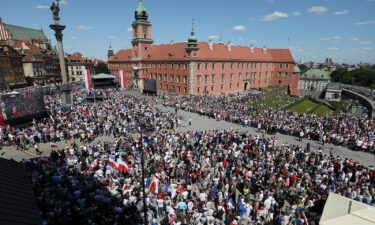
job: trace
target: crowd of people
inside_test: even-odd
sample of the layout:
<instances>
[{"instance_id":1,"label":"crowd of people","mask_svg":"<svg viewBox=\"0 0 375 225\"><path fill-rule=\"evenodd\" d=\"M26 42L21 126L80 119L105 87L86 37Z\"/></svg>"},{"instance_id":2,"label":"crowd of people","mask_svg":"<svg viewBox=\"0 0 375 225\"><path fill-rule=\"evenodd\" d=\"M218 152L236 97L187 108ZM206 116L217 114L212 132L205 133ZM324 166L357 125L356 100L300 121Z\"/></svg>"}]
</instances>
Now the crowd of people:
<instances>
[{"instance_id":1,"label":"crowd of people","mask_svg":"<svg viewBox=\"0 0 375 225\"><path fill-rule=\"evenodd\" d=\"M367 168L352 160L325 155L320 151L315 153L306 148L285 143L276 146L277 140L230 130L193 131L181 132L163 130L155 132L148 136L123 135L116 143L105 143L89 144L81 146L73 145L61 150L52 152L50 157L24 161L32 180L44 224L143 224L142 181L146 185L147 224L175 225L180 224L205 225L265 224L286 225L296 225L317 224L322 213L325 201L330 191L334 192L370 205L375 205L375 171L371 168ZM145 180L142 180L141 157L142 151L145 159Z\"/></svg>"},{"instance_id":2,"label":"crowd of people","mask_svg":"<svg viewBox=\"0 0 375 225\"><path fill-rule=\"evenodd\" d=\"M69 111L62 110L61 96L57 95L45 95L46 106L49 116L39 121L35 120L29 125L17 127L12 126L0 127L0 145L5 146L13 145L22 150L39 143L45 143L49 142L54 143L64 140L68 140L72 138L79 139L84 142L91 142L95 137L112 135L116 137L138 128L138 126L146 126L150 129L171 129L175 127L179 118L171 113L162 111L158 108L148 104L148 100L144 98L138 98L127 96L119 91L113 90L107 94L105 101L99 101L93 102L85 100L85 92L75 92L74 98L76 103Z\"/></svg>"},{"instance_id":3,"label":"crowd of people","mask_svg":"<svg viewBox=\"0 0 375 225\"><path fill-rule=\"evenodd\" d=\"M219 130L178 132L173 129L179 124L181 118L174 113L163 111L150 103L147 98L129 96L125 93L114 90L107 93L107 100L94 102L78 101L67 113L61 109L61 100L58 95L48 96L47 107L50 117L33 123L27 128L6 127L0 129L0 140L2 145L16 145L22 148L29 143L56 142L70 139L65 148L52 151L50 156L24 160L41 212L42 224L144 224L142 212L146 209L146 223L153 225L219 225L254 224L297 225L318 224L325 202L330 191L370 205L375 205L375 170L350 159L324 155L323 151L311 152L309 148L281 142L275 138L268 138L260 133L256 135L231 129ZM163 104L209 116L213 118L255 127L268 133L278 132L302 137L373 152L373 121L365 118L339 117L321 117L274 110L258 110L248 106L248 102L266 97L262 93L245 95L164 97ZM116 138L116 142L92 142L97 136L110 136ZM144 155L146 179L142 180L142 159ZM73 99L83 98L83 92L76 91ZM140 136L136 132L139 126L144 134ZM142 185L147 187L143 196ZM147 205L142 205L145 196ZM79 138L82 144L76 144ZM363 141L358 146L358 139Z\"/></svg>"},{"instance_id":4,"label":"crowd of people","mask_svg":"<svg viewBox=\"0 0 375 225\"><path fill-rule=\"evenodd\" d=\"M271 134L278 132L279 133L305 138L318 141L323 144L330 143L346 147L353 150L359 150L368 152L375 154L374 136L375 124L373 120L366 117L340 116L319 116L312 114L301 114L283 110L259 109L249 106L249 102L261 98L265 96L261 94L250 94L242 96L237 95L217 96L165 96L163 103L164 105L174 107L208 116L220 120L224 120L240 124L257 128Z\"/></svg>"}]
</instances>

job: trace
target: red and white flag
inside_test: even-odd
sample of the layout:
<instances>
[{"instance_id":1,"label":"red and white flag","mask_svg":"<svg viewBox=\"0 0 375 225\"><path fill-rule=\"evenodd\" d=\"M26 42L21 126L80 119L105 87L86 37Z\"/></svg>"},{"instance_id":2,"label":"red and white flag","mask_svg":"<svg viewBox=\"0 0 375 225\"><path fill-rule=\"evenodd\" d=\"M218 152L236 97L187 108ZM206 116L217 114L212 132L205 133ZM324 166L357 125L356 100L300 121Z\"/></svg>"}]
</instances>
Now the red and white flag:
<instances>
[{"instance_id":1,"label":"red and white flag","mask_svg":"<svg viewBox=\"0 0 375 225\"><path fill-rule=\"evenodd\" d=\"M118 165L116 161L115 161L111 158L110 157L108 164L110 166L114 168L114 169L118 169Z\"/></svg>"},{"instance_id":2,"label":"red and white flag","mask_svg":"<svg viewBox=\"0 0 375 225\"><path fill-rule=\"evenodd\" d=\"M117 161L118 170L123 171L125 173L127 173L128 169L128 167L126 163L120 158L118 158Z\"/></svg>"},{"instance_id":3,"label":"red and white flag","mask_svg":"<svg viewBox=\"0 0 375 225\"><path fill-rule=\"evenodd\" d=\"M126 77L123 70L120 70L119 73L119 80L121 88L124 89L126 88Z\"/></svg>"},{"instance_id":4,"label":"red and white flag","mask_svg":"<svg viewBox=\"0 0 375 225\"><path fill-rule=\"evenodd\" d=\"M51 148L53 149L57 149L58 147L57 143L51 143Z\"/></svg>"},{"instance_id":5,"label":"red and white flag","mask_svg":"<svg viewBox=\"0 0 375 225\"><path fill-rule=\"evenodd\" d=\"M90 70L85 69L87 70L85 70L84 79L86 90L90 90L92 87L91 75Z\"/></svg>"}]
</instances>

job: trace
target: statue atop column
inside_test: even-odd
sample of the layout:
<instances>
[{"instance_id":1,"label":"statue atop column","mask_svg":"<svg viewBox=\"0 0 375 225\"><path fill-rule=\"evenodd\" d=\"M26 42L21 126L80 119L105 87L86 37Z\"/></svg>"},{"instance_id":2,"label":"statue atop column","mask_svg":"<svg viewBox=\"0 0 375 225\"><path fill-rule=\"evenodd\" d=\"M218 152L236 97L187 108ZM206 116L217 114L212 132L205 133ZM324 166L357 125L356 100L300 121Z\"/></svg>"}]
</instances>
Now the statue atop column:
<instances>
[{"instance_id":1,"label":"statue atop column","mask_svg":"<svg viewBox=\"0 0 375 225\"><path fill-rule=\"evenodd\" d=\"M59 11L60 11L58 0L57 3L53 2L53 3L50 9L51 9L51 10L53 14L53 18L56 24L57 23L58 23L60 19L59 15Z\"/></svg>"}]
</instances>

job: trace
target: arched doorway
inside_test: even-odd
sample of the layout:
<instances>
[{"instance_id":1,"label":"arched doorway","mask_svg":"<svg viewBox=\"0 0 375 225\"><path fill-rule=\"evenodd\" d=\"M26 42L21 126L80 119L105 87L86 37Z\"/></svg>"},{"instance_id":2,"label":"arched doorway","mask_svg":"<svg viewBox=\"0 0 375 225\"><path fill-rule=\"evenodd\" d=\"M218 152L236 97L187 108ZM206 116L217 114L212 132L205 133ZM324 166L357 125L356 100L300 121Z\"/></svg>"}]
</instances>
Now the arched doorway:
<instances>
[{"instance_id":1,"label":"arched doorway","mask_svg":"<svg viewBox=\"0 0 375 225\"><path fill-rule=\"evenodd\" d=\"M248 88L248 82L245 82L244 85L244 90L245 92Z\"/></svg>"}]
</instances>

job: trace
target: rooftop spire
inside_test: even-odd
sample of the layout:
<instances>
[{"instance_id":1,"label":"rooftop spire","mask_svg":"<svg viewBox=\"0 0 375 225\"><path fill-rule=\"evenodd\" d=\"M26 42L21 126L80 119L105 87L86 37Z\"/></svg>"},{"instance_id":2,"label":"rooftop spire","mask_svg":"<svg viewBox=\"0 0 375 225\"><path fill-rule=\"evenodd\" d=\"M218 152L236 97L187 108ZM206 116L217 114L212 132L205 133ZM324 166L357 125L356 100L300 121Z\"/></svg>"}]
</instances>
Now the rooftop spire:
<instances>
[{"instance_id":1,"label":"rooftop spire","mask_svg":"<svg viewBox=\"0 0 375 225\"><path fill-rule=\"evenodd\" d=\"M195 35L195 21L193 18L192 23L192 25L191 34L189 38L188 39L188 50L196 50L198 46L197 41L198 43L197 37Z\"/></svg>"},{"instance_id":2,"label":"rooftop spire","mask_svg":"<svg viewBox=\"0 0 375 225\"><path fill-rule=\"evenodd\" d=\"M142 0L138 0L138 6L135 12L135 19L138 20L147 20L148 18L148 14L146 9L144 5Z\"/></svg>"},{"instance_id":3,"label":"rooftop spire","mask_svg":"<svg viewBox=\"0 0 375 225\"><path fill-rule=\"evenodd\" d=\"M193 42L195 41L196 43L197 39L195 35L195 28L194 24L195 26L195 21L193 18L192 23L192 25L191 34L188 40L189 42Z\"/></svg>"}]
</instances>

